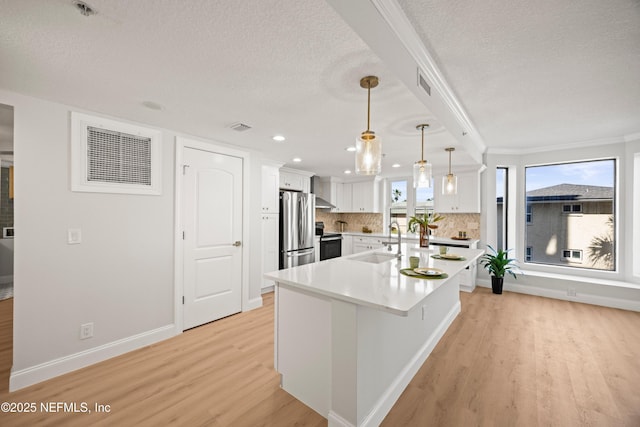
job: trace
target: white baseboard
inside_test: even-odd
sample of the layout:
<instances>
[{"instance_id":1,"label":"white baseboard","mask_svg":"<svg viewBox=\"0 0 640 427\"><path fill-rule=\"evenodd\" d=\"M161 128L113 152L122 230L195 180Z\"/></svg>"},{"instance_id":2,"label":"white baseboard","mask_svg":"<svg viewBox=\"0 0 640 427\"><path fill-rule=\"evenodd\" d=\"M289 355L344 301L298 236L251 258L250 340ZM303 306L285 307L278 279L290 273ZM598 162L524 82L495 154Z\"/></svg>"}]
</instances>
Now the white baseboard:
<instances>
[{"instance_id":1,"label":"white baseboard","mask_svg":"<svg viewBox=\"0 0 640 427\"><path fill-rule=\"evenodd\" d=\"M461 311L461 302L458 300L425 343L404 368L376 403L371 411L364 419L361 426L379 426L401 395L428 357L454 320ZM352 426L347 421L339 418L347 424L334 424L337 426ZM333 426L330 419L329 426Z\"/></svg>"},{"instance_id":2,"label":"white baseboard","mask_svg":"<svg viewBox=\"0 0 640 427\"><path fill-rule=\"evenodd\" d=\"M355 427L350 422L343 418L342 417L331 410L330 410L327 418L328 420L328 427Z\"/></svg>"},{"instance_id":3,"label":"white baseboard","mask_svg":"<svg viewBox=\"0 0 640 427\"><path fill-rule=\"evenodd\" d=\"M249 299L247 306L243 311L249 311L263 306L263 301L261 296L257 297L250 300Z\"/></svg>"},{"instance_id":4,"label":"white baseboard","mask_svg":"<svg viewBox=\"0 0 640 427\"><path fill-rule=\"evenodd\" d=\"M274 285L270 285L272 286L267 286L262 288L261 290L261 294L264 294L269 293L274 291L275 287Z\"/></svg>"},{"instance_id":5,"label":"white baseboard","mask_svg":"<svg viewBox=\"0 0 640 427\"><path fill-rule=\"evenodd\" d=\"M146 332L63 357L34 366L16 371L12 370L10 377L9 391L12 392L20 389L55 377L123 354L170 338L176 335L175 325L171 324Z\"/></svg>"},{"instance_id":6,"label":"white baseboard","mask_svg":"<svg viewBox=\"0 0 640 427\"><path fill-rule=\"evenodd\" d=\"M538 296L595 305L640 312L640 301L628 300L597 295L589 294L579 294L575 296L568 296L565 290L560 290L538 287L530 285L525 285L509 283L504 283L503 291L508 291ZM476 282L477 286L491 288L491 280L479 279Z\"/></svg>"}]
</instances>

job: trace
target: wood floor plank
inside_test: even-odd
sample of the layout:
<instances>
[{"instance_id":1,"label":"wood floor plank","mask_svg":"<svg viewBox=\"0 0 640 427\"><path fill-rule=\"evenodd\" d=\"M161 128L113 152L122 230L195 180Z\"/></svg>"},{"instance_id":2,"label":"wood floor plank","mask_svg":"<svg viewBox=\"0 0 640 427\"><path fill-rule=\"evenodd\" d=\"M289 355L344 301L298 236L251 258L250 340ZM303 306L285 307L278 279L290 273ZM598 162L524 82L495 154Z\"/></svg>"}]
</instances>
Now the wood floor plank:
<instances>
[{"instance_id":1,"label":"wood floor plank","mask_svg":"<svg viewBox=\"0 0 640 427\"><path fill-rule=\"evenodd\" d=\"M471 294L461 293L462 311L384 420L385 426L640 426L640 313L605 308L506 292L495 296L488 289L478 288ZM95 402L111 405L111 413L70 413L0 414L0 426L146 426L177 425L221 427L234 426L326 426L328 421L278 387L280 378L273 368L273 294L266 294L263 308L233 316L190 330L176 337L12 393L8 393L12 338L12 300L0 301L0 401L19 402Z\"/></svg>"}]
</instances>

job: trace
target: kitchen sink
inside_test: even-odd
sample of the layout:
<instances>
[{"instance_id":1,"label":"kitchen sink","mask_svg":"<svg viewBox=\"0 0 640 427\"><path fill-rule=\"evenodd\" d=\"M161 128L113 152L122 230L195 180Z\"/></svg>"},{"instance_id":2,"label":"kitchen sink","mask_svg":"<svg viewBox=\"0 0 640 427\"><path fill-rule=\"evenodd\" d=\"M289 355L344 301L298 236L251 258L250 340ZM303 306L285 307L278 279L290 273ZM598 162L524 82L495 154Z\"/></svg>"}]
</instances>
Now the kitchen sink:
<instances>
[{"instance_id":1,"label":"kitchen sink","mask_svg":"<svg viewBox=\"0 0 640 427\"><path fill-rule=\"evenodd\" d=\"M392 260L397 258L397 254L373 253L365 254L348 258L352 260L377 264Z\"/></svg>"}]
</instances>

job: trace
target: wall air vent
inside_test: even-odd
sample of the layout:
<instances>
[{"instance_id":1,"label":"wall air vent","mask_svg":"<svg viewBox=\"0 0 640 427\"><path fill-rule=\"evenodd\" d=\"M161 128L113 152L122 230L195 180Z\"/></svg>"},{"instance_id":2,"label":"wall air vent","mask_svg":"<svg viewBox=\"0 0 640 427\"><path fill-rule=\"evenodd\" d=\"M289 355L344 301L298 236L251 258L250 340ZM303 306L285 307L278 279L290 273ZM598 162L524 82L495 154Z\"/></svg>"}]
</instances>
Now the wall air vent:
<instances>
[{"instance_id":1,"label":"wall air vent","mask_svg":"<svg viewBox=\"0 0 640 427\"><path fill-rule=\"evenodd\" d=\"M230 125L229 127L234 130L240 132L248 130L250 130L252 127L246 124L239 122L238 122Z\"/></svg>"},{"instance_id":2,"label":"wall air vent","mask_svg":"<svg viewBox=\"0 0 640 427\"><path fill-rule=\"evenodd\" d=\"M418 84L430 97L431 95L431 89L429 85L420 70L418 68L417 72L418 78Z\"/></svg>"},{"instance_id":3,"label":"wall air vent","mask_svg":"<svg viewBox=\"0 0 640 427\"><path fill-rule=\"evenodd\" d=\"M72 191L118 193L160 195L161 191L160 147L161 133L156 130L72 112L72 154L71 183Z\"/></svg>"}]
</instances>

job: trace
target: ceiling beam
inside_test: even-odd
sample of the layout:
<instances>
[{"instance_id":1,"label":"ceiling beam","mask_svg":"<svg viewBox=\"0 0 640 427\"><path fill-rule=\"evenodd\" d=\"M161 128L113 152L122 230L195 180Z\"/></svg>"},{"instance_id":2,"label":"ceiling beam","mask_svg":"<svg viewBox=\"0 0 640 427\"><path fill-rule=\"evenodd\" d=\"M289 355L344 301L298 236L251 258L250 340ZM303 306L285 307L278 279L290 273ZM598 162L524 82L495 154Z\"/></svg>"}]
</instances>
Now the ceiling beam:
<instances>
[{"instance_id":1,"label":"ceiling beam","mask_svg":"<svg viewBox=\"0 0 640 427\"><path fill-rule=\"evenodd\" d=\"M482 163L482 155L486 150L486 145L451 88L444 78L432 57L396 0L352 0L347 2L342 0L326 0L345 21L397 76L407 87L443 124L446 128L476 162ZM430 96L419 83L420 73L431 88Z\"/></svg>"}]
</instances>

